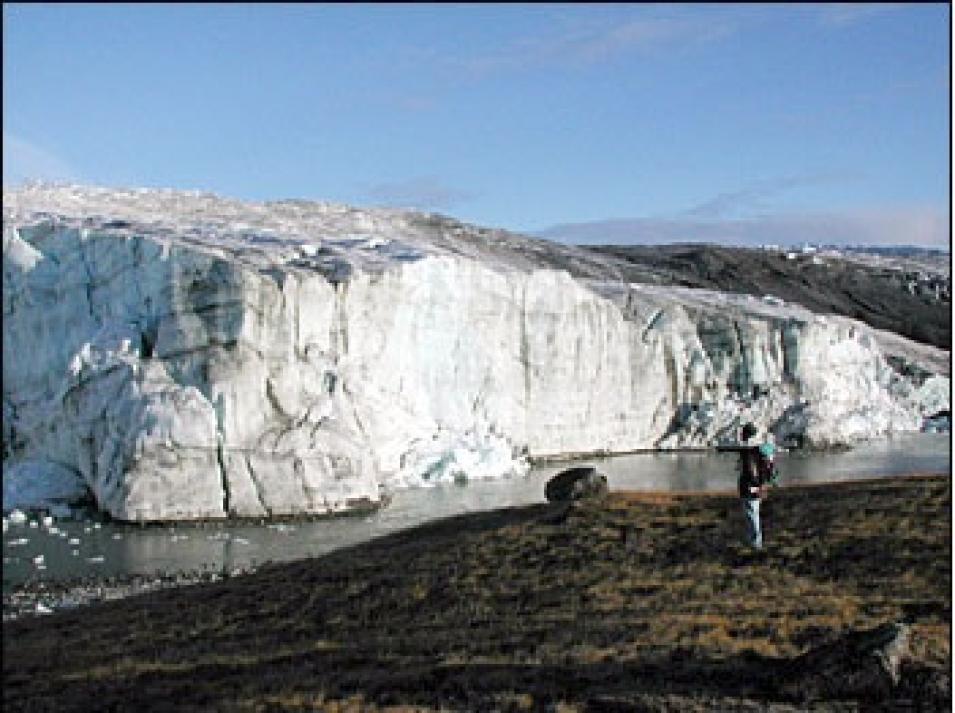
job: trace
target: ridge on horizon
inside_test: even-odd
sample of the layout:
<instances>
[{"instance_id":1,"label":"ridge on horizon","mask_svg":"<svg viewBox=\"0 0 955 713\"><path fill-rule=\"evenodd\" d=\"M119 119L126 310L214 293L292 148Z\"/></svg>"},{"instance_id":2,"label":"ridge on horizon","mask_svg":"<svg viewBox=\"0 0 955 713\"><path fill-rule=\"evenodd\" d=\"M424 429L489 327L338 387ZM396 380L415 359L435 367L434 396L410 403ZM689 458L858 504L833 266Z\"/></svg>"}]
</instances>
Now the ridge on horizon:
<instances>
[{"instance_id":1,"label":"ridge on horizon","mask_svg":"<svg viewBox=\"0 0 955 713\"><path fill-rule=\"evenodd\" d=\"M838 241L794 238L787 240L775 240L755 235L740 239L716 239L708 235L719 223L708 224L692 221L643 219L613 219L557 224L540 230L523 230L491 225L459 217L448 211L429 210L417 207L350 203L325 199L289 196L278 198L257 199L232 196L208 189L164 186L117 186L71 181L34 179L2 187L4 195L24 195L32 192L70 190L106 195L181 195L196 198L209 198L228 204L275 206L298 204L390 215L406 214L435 217L478 229L499 231L523 237L585 248L607 246L700 245L757 249L771 247L794 249L809 246L819 249L851 251L867 251L881 253L901 250L923 252L929 254L951 254L951 242L941 246L901 241L892 242ZM665 236L651 234L655 225L661 226ZM753 221L726 221L727 225L747 225ZM686 236L694 231L704 233L697 238Z\"/></svg>"}]
</instances>

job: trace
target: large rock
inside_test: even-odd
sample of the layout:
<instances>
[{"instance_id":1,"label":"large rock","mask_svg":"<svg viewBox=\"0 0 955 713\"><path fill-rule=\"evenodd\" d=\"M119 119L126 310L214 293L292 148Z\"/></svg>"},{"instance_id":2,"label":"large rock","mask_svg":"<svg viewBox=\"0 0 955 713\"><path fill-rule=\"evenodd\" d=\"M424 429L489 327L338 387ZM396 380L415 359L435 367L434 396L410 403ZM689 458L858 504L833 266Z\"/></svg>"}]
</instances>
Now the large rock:
<instances>
[{"instance_id":1,"label":"large rock","mask_svg":"<svg viewBox=\"0 0 955 713\"><path fill-rule=\"evenodd\" d=\"M827 444L920 427L923 416L946 407L947 376L935 379L925 352L848 319L816 316L802 309L724 293L623 283L613 279L614 267L565 246L465 225L433 215L290 201L255 205L190 193L37 186L4 192L3 315L3 439L5 463L49 461L79 474L103 509L121 520L156 520L321 513L380 502L382 488L524 473L529 458L712 444L749 419L779 435ZM895 370L879 346L888 342L895 358L921 365L908 377ZM557 255L594 279L576 279L564 271L544 269Z\"/></svg>"},{"instance_id":2,"label":"large rock","mask_svg":"<svg viewBox=\"0 0 955 713\"><path fill-rule=\"evenodd\" d=\"M565 470L552 477L545 485L545 496L548 502L572 502L589 499L598 499L603 497L609 492L607 478L593 467L589 466L582 466Z\"/></svg>"},{"instance_id":3,"label":"large rock","mask_svg":"<svg viewBox=\"0 0 955 713\"><path fill-rule=\"evenodd\" d=\"M801 701L859 699L878 700L889 697L900 682L902 665L909 655L909 626L901 623L889 623L867 630L848 632L833 641L814 647L788 664L783 675L782 692Z\"/></svg>"}]
</instances>

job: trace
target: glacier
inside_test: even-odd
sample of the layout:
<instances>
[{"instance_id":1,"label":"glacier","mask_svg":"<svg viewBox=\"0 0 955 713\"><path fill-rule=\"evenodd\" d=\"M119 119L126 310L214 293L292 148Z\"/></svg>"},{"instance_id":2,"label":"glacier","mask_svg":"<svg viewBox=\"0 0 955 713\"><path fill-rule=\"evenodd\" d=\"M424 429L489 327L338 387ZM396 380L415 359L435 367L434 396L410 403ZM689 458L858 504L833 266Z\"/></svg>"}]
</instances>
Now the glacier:
<instances>
[{"instance_id":1,"label":"glacier","mask_svg":"<svg viewBox=\"0 0 955 713\"><path fill-rule=\"evenodd\" d=\"M816 314L778 299L621 281L610 257L421 212L306 201L243 202L197 192L35 184L3 192L3 467L6 505L7 482L73 475L102 509L121 521L157 521L322 514L378 506L390 488L522 475L534 459L708 446L731 437L749 419L782 444L831 446L918 428L927 416L949 407L949 354L843 317Z\"/></svg>"}]
</instances>

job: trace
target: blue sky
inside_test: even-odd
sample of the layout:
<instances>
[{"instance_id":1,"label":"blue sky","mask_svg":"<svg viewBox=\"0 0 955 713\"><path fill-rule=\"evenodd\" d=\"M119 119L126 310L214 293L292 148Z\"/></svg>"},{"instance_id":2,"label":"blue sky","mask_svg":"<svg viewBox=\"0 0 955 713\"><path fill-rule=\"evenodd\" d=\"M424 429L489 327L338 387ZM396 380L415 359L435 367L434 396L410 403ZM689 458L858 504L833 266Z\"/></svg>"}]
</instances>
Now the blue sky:
<instances>
[{"instance_id":1,"label":"blue sky","mask_svg":"<svg viewBox=\"0 0 955 713\"><path fill-rule=\"evenodd\" d=\"M817 5L641 4L312 5L250 4L37 5L9 3L3 9L3 184L38 178L115 186L150 186L205 190L242 199L308 198L362 205L398 205L438 211L472 222L543 234L573 242L814 242L948 245L950 212L950 6L946 4Z\"/></svg>"}]
</instances>

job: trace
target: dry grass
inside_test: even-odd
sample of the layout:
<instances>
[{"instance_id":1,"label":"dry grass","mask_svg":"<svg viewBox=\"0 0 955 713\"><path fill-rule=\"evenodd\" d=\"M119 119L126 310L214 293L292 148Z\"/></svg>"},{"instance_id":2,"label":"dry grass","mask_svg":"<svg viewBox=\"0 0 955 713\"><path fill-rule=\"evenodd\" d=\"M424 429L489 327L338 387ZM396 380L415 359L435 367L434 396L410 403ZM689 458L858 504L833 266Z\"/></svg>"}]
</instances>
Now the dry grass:
<instances>
[{"instance_id":1,"label":"dry grass","mask_svg":"<svg viewBox=\"0 0 955 713\"><path fill-rule=\"evenodd\" d=\"M604 710L723 710L796 705L760 678L760 672L842 632L898 620L912 621L913 664L950 670L950 479L941 475L778 490L763 506L766 552L752 554L740 542L744 524L738 499L729 496L616 493L602 503L563 509L545 505L453 518L317 559L272 567L226 582L147 595L4 626L4 703L13 710ZM887 702L851 700L829 703L841 710L867 710Z\"/></svg>"}]
</instances>

